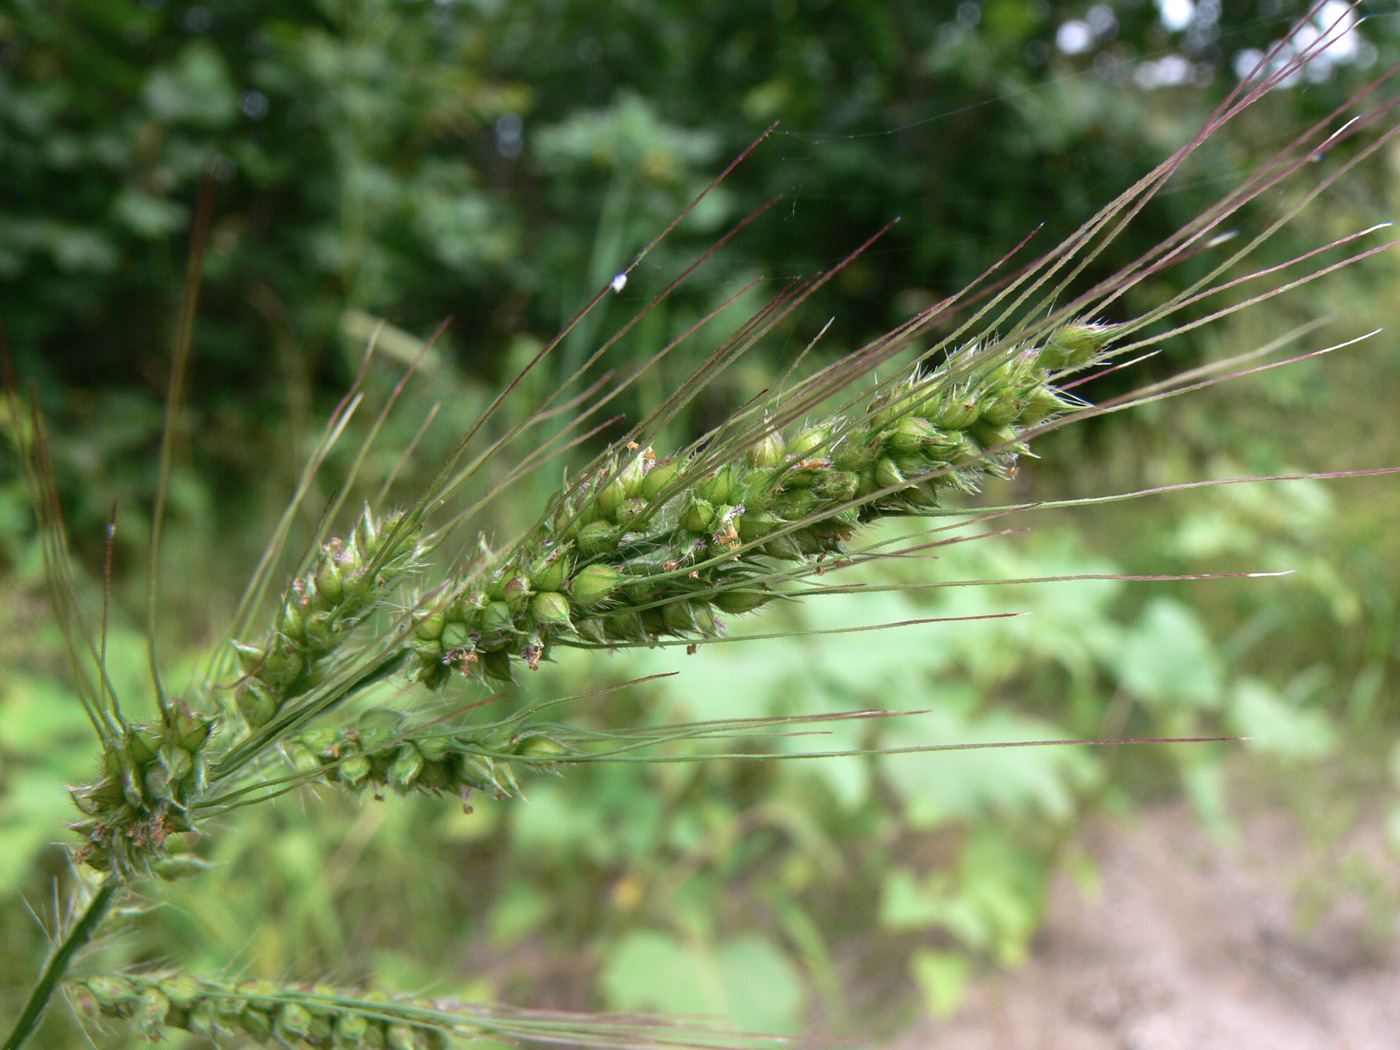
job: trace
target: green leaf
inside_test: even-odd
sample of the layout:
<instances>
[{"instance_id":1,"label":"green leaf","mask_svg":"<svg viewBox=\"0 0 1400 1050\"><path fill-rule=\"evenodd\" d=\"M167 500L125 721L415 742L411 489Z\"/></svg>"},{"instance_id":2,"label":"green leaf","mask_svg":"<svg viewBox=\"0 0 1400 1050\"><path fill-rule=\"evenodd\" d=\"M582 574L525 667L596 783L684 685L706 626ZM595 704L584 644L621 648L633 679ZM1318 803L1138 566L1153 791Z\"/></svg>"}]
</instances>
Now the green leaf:
<instances>
[{"instance_id":1,"label":"green leaf","mask_svg":"<svg viewBox=\"0 0 1400 1050\"><path fill-rule=\"evenodd\" d=\"M952 951L920 950L910 957L910 970L918 986L926 1009L933 1018L941 1020L951 1017L958 1009L964 999L969 977L969 961L963 953Z\"/></svg>"},{"instance_id":2,"label":"green leaf","mask_svg":"<svg viewBox=\"0 0 1400 1050\"><path fill-rule=\"evenodd\" d=\"M880 910L881 926L894 930L943 929L967 947L991 954L1002 965L1014 965L1024 958L1044 905L1046 863L998 830L984 827L971 834L958 860L956 877L945 871L935 872L922 879L906 869L896 869L886 880Z\"/></svg>"},{"instance_id":3,"label":"green leaf","mask_svg":"<svg viewBox=\"0 0 1400 1050\"><path fill-rule=\"evenodd\" d=\"M1336 733L1326 713L1315 709L1301 709L1290 704L1264 683L1255 679L1241 679L1234 689L1228 712L1230 722L1239 733L1250 738L1248 745L1251 749L1293 758L1318 758L1330 753L1336 744Z\"/></svg>"},{"instance_id":4,"label":"green leaf","mask_svg":"<svg viewBox=\"0 0 1400 1050\"><path fill-rule=\"evenodd\" d=\"M612 1009L720 1016L743 1031L778 1033L794 1030L805 1002L805 990L796 968L776 946L758 935L745 935L713 945L683 944L667 932L640 930L627 934L611 951L600 982L604 996Z\"/></svg>"},{"instance_id":5,"label":"green leaf","mask_svg":"<svg viewBox=\"0 0 1400 1050\"><path fill-rule=\"evenodd\" d=\"M1099 775L1097 762L1081 748L1073 746L1038 747L915 753L883 756L878 760L885 775L904 802L908 821L918 828L933 828L958 819L972 818L994 812L1004 815L1036 815L1056 821L1067 820L1074 812L1076 792L1094 782ZM883 735L882 746L894 747L957 743L989 743L1064 738L1064 729L999 711L968 721L947 710L941 709L907 720L908 726Z\"/></svg>"},{"instance_id":6,"label":"green leaf","mask_svg":"<svg viewBox=\"0 0 1400 1050\"><path fill-rule=\"evenodd\" d=\"M513 945L545 923L554 912L554 903L550 896L535 886L523 881L513 881L503 892L491 911L491 935L493 943L500 948Z\"/></svg>"},{"instance_id":7,"label":"green leaf","mask_svg":"<svg viewBox=\"0 0 1400 1050\"><path fill-rule=\"evenodd\" d=\"M1170 599L1155 599L1147 605L1137 625L1125 633L1119 644L1105 655L1126 688L1146 703L1170 707L1216 708L1222 703L1224 692L1222 663L1196 614L1186 604Z\"/></svg>"},{"instance_id":8,"label":"green leaf","mask_svg":"<svg viewBox=\"0 0 1400 1050\"><path fill-rule=\"evenodd\" d=\"M67 794L49 767L43 766L7 774L4 793L0 797L0 898L12 895L29 874L39 853L59 836L58 828L63 820L72 816L75 812Z\"/></svg>"},{"instance_id":9,"label":"green leaf","mask_svg":"<svg viewBox=\"0 0 1400 1050\"><path fill-rule=\"evenodd\" d=\"M117 197L113 204L115 216L120 223L137 234L150 238L158 238L181 230L188 222L188 212L185 207L136 188L128 188Z\"/></svg>"},{"instance_id":10,"label":"green leaf","mask_svg":"<svg viewBox=\"0 0 1400 1050\"><path fill-rule=\"evenodd\" d=\"M915 874L904 868L897 868L889 872L884 883L879 912L879 922L883 928L895 930L925 929L937 924L946 912L943 902L920 885Z\"/></svg>"},{"instance_id":11,"label":"green leaf","mask_svg":"<svg viewBox=\"0 0 1400 1050\"><path fill-rule=\"evenodd\" d=\"M197 41L186 46L173 66L155 70L146 84L145 100L157 117L172 121L186 121L193 124L214 127L226 125L236 118L238 110L237 96L224 61L219 52L208 43Z\"/></svg>"}]
</instances>

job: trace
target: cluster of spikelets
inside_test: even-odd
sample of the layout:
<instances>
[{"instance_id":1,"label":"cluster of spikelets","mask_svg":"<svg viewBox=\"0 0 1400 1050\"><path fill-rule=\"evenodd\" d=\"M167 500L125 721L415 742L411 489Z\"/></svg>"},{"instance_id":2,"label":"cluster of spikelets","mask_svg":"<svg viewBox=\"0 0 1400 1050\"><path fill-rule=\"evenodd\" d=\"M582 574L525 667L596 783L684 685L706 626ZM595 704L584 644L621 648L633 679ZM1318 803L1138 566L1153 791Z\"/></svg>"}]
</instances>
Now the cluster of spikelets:
<instances>
[{"instance_id":1,"label":"cluster of spikelets","mask_svg":"<svg viewBox=\"0 0 1400 1050\"><path fill-rule=\"evenodd\" d=\"M367 507L347 540L333 539L325 545L308 571L291 582L274 624L263 641L257 645L234 642L245 676L238 688L238 708L249 725L257 728L270 722L288 701L309 691L321 682L325 663L352 629L421 560L420 528L401 513L377 518Z\"/></svg>"},{"instance_id":2,"label":"cluster of spikelets","mask_svg":"<svg viewBox=\"0 0 1400 1050\"><path fill-rule=\"evenodd\" d=\"M861 416L828 418L785 439L778 429L763 427L742 451L717 464L702 451L663 461L649 447L604 464L571 488L523 544L463 587L444 606L421 618L415 628L419 679L435 687L454 669L508 682L518 661L535 669L553 644L609 645L713 637L723 628L715 613L744 614L778 595L779 565L842 555L853 528L878 518L929 513L945 489L974 491L985 472L1006 473L1014 462L1024 430L1062 413L1077 404L1050 384L1054 375L1092 362L1113 335L1111 326L1073 323L1054 330L1042 345L992 357L985 365L975 348L960 354L930 376L916 376L879 396Z\"/></svg>"},{"instance_id":3,"label":"cluster of spikelets","mask_svg":"<svg viewBox=\"0 0 1400 1050\"><path fill-rule=\"evenodd\" d=\"M251 727L270 721L288 700L307 692L320 681L324 664L346 635L420 559L418 528L409 526L401 514L378 519L366 509L348 541L334 539L322 549L308 573L292 582L272 629L260 647L235 643L246 672L238 687L238 707ZM103 752L101 778L70 793L83 818L68 825L83 839L76 857L92 867L128 879L149 874L166 856L165 841L169 835L194 829L191 809L206 790L216 720L194 714L177 701L164 725L124 725Z\"/></svg>"},{"instance_id":4,"label":"cluster of spikelets","mask_svg":"<svg viewBox=\"0 0 1400 1050\"><path fill-rule=\"evenodd\" d=\"M627 1016L521 1011L402 996L375 995L357 996L329 986L289 986L267 981L227 982L152 972L145 975L101 975L72 981L76 1000L101 1016L130 1021L151 1038L161 1038L169 1028L189 1033L221 1046L246 1039L294 1050L443 1050L448 1046L477 1047L523 1044L622 1047L687 1047L744 1050L782 1050L793 1043L788 1037L728 1033L718 1042L714 1030L691 1022Z\"/></svg>"},{"instance_id":5,"label":"cluster of spikelets","mask_svg":"<svg viewBox=\"0 0 1400 1050\"><path fill-rule=\"evenodd\" d=\"M557 761L567 749L542 729L506 726L483 729L474 727L408 732L409 716L389 708L375 708L362 713L355 728L321 727L300 733L287 744L287 752L299 771L356 790L368 788L377 793L387 787L402 795L412 792L455 795L467 801L476 790L503 800L521 795L517 773L557 772Z\"/></svg>"},{"instance_id":6,"label":"cluster of spikelets","mask_svg":"<svg viewBox=\"0 0 1400 1050\"><path fill-rule=\"evenodd\" d=\"M169 725L133 725L126 727L117 740L102 753L103 776L96 782L70 792L83 818L68 825L83 839L76 858L99 870L114 872L124 879L148 872L151 861L164 855L164 842L170 834L193 830L190 808L205 791L212 720L191 714L183 705L177 705Z\"/></svg>"},{"instance_id":7,"label":"cluster of spikelets","mask_svg":"<svg viewBox=\"0 0 1400 1050\"><path fill-rule=\"evenodd\" d=\"M876 387L834 415L794 432L793 424L900 353L934 321L972 304L970 287L841 361L736 415L704 442L668 459L640 446L716 375L837 271L776 297L638 425L634 434L561 491L521 540L410 596L405 581L467 514L427 534L422 525L526 426L582 403L548 404L456 474L458 459L515 385L483 411L433 483L406 512L378 518L367 509L347 540L330 540L291 582L260 640L250 621L307 487L300 487L233 621L245 644L218 651L197 694L219 712L201 717L163 693L153 641L150 661L160 723L129 723L105 671L105 648L88 641L67 565L59 505L38 416L15 434L40 523L55 616L73 662L78 694L102 744L96 782L71 792L80 813L78 859L106 873L56 943L3 1048L20 1050L64 981L101 1015L134 1020L149 1036L171 1027L216 1043L246 1037L287 1047L430 1048L479 1038L599 1046L714 1046L708 1037L680 1027L637 1026L624 1018L532 1014L256 982L228 983L161 974L68 977L69 969L133 879L201 865L193 855L170 856L202 819L321 780L360 790L517 796L520 778L680 739L721 738L767 727L760 718L595 733L534 722L539 707L475 728L428 724L404 712L376 710L333 726L334 715L389 675L410 667L419 681L436 688L458 673L501 682L548 657L552 645L603 646L699 643L723 630L717 615L748 613L845 554L852 530L882 517L930 514L946 490L974 491L985 473L1007 474L1042 425L1080 405L1052 384L1106 356L1109 343L1133 350L1132 333L1239 281L1222 277L1345 172L1400 134L1390 126L1348 158L1279 219L1159 307L1119 327L1068 320L1105 310L1128 289L1212 245L1227 218L1345 140L1384 119L1399 103L1385 103L1332 131L1332 123L1396 72L1384 73L1172 236L1064 306L1053 305L1205 139L1328 49L1343 16L1318 35L1319 4L1231 91L1196 137L1001 289L935 348L940 354L976 332L1011 326L1011 337L955 351L937 371ZM309 484L359 401L356 393L338 406L304 477ZM173 370L162 471L164 480L189 333L186 325ZM1256 303L1381 250L1366 250L1251 298ZM349 645L350 634L378 609L394 625ZM521 373L521 379L608 293L604 288ZM559 451L540 448L509 474L502 487ZM272 775L263 762L280 752L296 767L291 776ZM630 328L628 324L564 384L568 389ZM725 1035L725 1044L771 1048L785 1043ZM152 529L152 559L157 560L164 481ZM732 169L732 165L660 234L664 236ZM1178 382L1165 385L1159 396L1195 388ZM158 596L153 583L149 603L153 633ZM26 416L12 395L13 420Z\"/></svg>"},{"instance_id":8,"label":"cluster of spikelets","mask_svg":"<svg viewBox=\"0 0 1400 1050\"><path fill-rule=\"evenodd\" d=\"M973 491L985 473L1010 471L1029 429L1077 404L1051 384L1056 376L1098 360L1114 333L1111 326L1077 323L1056 328L1041 344L989 355L972 346L933 372L885 388L863 412L827 418L785 439L779 428L763 425L716 453L700 449L663 461L650 449L630 448L565 489L537 525L511 550L416 603L412 632L383 666L416 656L416 678L438 688L456 671L506 682L521 662L534 670L554 645L607 646L712 638L724 628L716 614L743 614L782 594L783 584L824 558L840 558L854 529L882 517L928 514L945 489ZM304 722L307 697L322 684L355 626L388 601L427 554L419 520L412 514L375 515L367 508L347 539L332 539L289 585L267 632L257 644L234 642L242 670L235 702L248 731L230 744L238 748L254 737L281 743L302 777L360 789L517 796L517 769L556 772L562 745L529 727L502 730L488 740L476 731L403 734L403 714L369 710L355 727L279 728L285 720ZM80 858L123 879L146 874L166 857L165 837L194 827L189 810L204 792L215 723L179 709L165 726L132 726L106 754L101 780L72 793L85 818L72 825L83 838Z\"/></svg>"},{"instance_id":9,"label":"cluster of spikelets","mask_svg":"<svg viewBox=\"0 0 1400 1050\"><path fill-rule=\"evenodd\" d=\"M224 983L198 980L184 976L151 974L147 975L101 975L74 982L80 993L103 1016L132 1020L153 1039L160 1036L162 1027L178 1029L218 1041L241 1034L261 1043L272 1041L283 1047L309 1047L321 1050L354 1050L362 1047L383 1050L439 1050L447 1045L451 1029L424 1018L439 1014L433 1003L387 998L380 1000L347 999L331 989L312 988L298 994L271 982Z\"/></svg>"}]
</instances>

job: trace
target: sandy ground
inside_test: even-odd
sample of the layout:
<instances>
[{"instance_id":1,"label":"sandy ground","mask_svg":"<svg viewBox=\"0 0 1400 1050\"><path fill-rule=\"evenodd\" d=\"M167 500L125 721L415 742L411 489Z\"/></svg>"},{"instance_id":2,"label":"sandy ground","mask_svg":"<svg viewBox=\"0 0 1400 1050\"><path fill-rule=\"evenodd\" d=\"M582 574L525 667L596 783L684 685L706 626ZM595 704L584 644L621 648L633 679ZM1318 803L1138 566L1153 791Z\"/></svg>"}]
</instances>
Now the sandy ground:
<instances>
[{"instance_id":1,"label":"sandy ground","mask_svg":"<svg viewBox=\"0 0 1400 1050\"><path fill-rule=\"evenodd\" d=\"M1102 889L1088 899L1065 881L1055 889L1049 922L1029 963L1020 971L980 984L956 1019L945 1023L925 1022L894 1043L895 1050L1356 1050L1400 1049L1400 949L1395 938L1395 888L1400 886L1400 868L1386 854L1379 831L1346 842L1324 865L1296 860L1310 855L1290 817L1270 812L1245 822L1239 845L1227 849L1207 838L1181 808L1169 808L1152 813L1132 829L1102 828L1090 836L1087 848L1102 864Z\"/></svg>"}]
</instances>

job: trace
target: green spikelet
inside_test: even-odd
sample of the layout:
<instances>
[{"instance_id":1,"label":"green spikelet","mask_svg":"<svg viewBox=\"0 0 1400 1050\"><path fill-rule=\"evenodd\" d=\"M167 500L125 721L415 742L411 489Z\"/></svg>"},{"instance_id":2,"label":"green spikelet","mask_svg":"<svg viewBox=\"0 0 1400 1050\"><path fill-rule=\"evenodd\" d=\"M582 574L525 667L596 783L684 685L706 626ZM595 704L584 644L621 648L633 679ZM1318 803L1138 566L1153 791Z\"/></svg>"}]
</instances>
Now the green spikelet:
<instances>
[{"instance_id":1,"label":"green spikelet","mask_svg":"<svg viewBox=\"0 0 1400 1050\"><path fill-rule=\"evenodd\" d=\"M746 1046L761 1050L786 1042L775 1037L738 1037L685 1022L662 1022L655 1018L628 1019L619 1015L585 1015L497 1008L374 993L358 994L320 985L281 985L267 981L233 982L152 974L95 975L69 982L78 1006L100 1017L130 1021L146 1036L158 1040L174 1029L205 1037L217 1045L242 1045L247 1039L292 1050L445 1050L449 1046L518 1045L529 1043L602 1047Z\"/></svg>"},{"instance_id":2,"label":"green spikelet","mask_svg":"<svg viewBox=\"0 0 1400 1050\"><path fill-rule=\"evenodd\" d=\"M102 1017L131 1020L148 1038L159 1039L167 1029L181 1030L222 1042L240 1035L290 1048L365 1050L440 1050L452 1038L489 1032L490 1023L426 1000L378 996L371 998L356 997L328 988L285 987L266 981L233 983L153 974L145 975L100 975L73 982L80 1002Z\"/></svg>"},{"instance_id":3,"label":"green spikelet","mask_svg":"<svg viewBox=\"0 0 1400 1050\"><path fill-rule=\"evenodd\" d=\"M360 619L422 560L418 527L399 513L379 518L366 508L348 540L332 539L322 549L306 574L292 581L272 628L261 644L234 643L245 677L237 693L237 708L251 727L264 725L277 715L286 701L308 691L320 682L323 666Z\"/></svg>"},{"instance_id":4,"label":"green spikelet","mask_svg":"<svg viewBox=\"0 0 1400 1050\"><path fill-rule=\"evenodd\" d=\"M809 559L841 555L855 528L883 517L926 514L944 491L975 492L985 474L1008 475L1024 447L1021 432L1071 408L1074 402L1050 386L1050 377L1100 360L1115 330L1112 326L1076 322L1056 328L1043 344L986 356L974 345L931 376L916 375L881 392L858 418L825 418L788 436L763 430L717 465L685 456L658 461L651 449L606 463L580 482L519 548L479 578L461 582L456 601L422 621L417 636L418 678L433 687L446 681L451 669L505 682L519 661L534 669L554 644L602 645L713 637L724 629L714 613L739 614L758 608L777 595L772 579ZM506 595L515 580L517 600Z\"/></svg>"},{"instance_id":5,"label":"green spikelet","mask_svg":"<svg viewBox=\"0 0 1400 1050\"><path fill-rule=\"evenodd\" d=\"M205 790L209 745L216 723L177 704L170 726L131 725L119 746L106 751L103 761L104 775L92 784L70 790L71 797L84 817L67 825L82 838L75 858L98 870L111 872L123 880L154 874L170 879L199 865L191 859L186 865L174 862L166 840L178 833L193 830L192 805Z\"/></svg>"},{"instance_id":6,"label":"green spikelet","mask_svg":"<svg viewBox=\"0 0 1400 1050\"><path fill-rule=\"evenodd\" d=\"M387 788L399 794L457 795L467 801L474 792L482 792L503 800L521 794L515 768L531 773L559 773L559 763L572 752L569 747L540 728L523 731L511 726L498 726L404 731L405 715L385 708L365 712L354 729L321 728L301 733L288 741L288 750L300 771L356 791L368 789L378 793Z\"/></svg>"}]
</instances>

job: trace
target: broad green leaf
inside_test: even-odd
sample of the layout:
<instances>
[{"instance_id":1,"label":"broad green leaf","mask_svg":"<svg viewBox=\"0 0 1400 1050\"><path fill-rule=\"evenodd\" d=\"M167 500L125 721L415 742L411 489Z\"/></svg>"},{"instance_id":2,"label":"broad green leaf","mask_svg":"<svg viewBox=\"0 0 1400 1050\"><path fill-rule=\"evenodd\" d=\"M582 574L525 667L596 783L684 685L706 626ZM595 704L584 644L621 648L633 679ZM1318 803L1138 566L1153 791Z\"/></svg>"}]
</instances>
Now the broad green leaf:
<instances>
[{"instance_id":1,"label":"broad green leaf","mask_svg":"<svg viewBox=\"0 0 1400 1050\"><path fill-rule=\"evenodd\" d=\"M609 1006L615 1009L718 1016L744 1031L777 1033L794 1030L806 995L798 972L786 956L769 941L757 935L745 935L713 945L683 944L670 934L652 930L638 930L626 935L610 952L600 983Z\"/></svg>"},{"instance_id":2,"label":"broad green leaf","mask_svg":"<svg viewBox=\"0 0 1400 1050\"><path fill-rule=\"evenodd\" d=\"M1330 753L1336 744L1336 732L1329 718L1321 710L1301 708L1291 704L1262 682L1255 679L1243 679L1236 684L1227 713L1231 724L1240 734L1250 738L1246 745L1252 749L1294 758L1318 758Z\"/></svg>"},{"instance_id":3,"label":"broad green leaf","mask_svg":"<svg viewBox=\"0 0 1400 1050\"><path fill-rule=\"evenodd\" d=\"M915 951L910 960L910 970L918 986L926 1009L933 1018L940 1020L947 1019L956 1013L964 998L969 978L969 961L962 952L926 950Z\"/></svg>"},{"instance_id":4,"label":"broad green leaf","mask_svg":"<svg viewBox=\"0 0 1400 1050\"><path fill-rule=\"evenodd\" d=\"M1222 663L1198 617L1189 607L1174 599L1158 598L1148 604L1136 625L1125 632L1119 644L1104 654L1126 688L1143 701L1151 705L1211 708L1219 706L1224 696Z\"/></svg>"}]
</instances>

